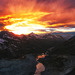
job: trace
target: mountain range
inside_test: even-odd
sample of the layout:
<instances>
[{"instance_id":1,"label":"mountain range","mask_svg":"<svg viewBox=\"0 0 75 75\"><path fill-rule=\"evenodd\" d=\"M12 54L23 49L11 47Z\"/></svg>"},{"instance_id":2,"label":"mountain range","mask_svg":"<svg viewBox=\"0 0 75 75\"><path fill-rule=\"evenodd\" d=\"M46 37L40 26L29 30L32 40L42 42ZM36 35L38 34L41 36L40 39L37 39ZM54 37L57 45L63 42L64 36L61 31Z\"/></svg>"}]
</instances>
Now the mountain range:
<instances>
[{"instance_id":1,"label":"mountain range","mask_svg":"<svg viewBox=\"0 0 75 75\"><path fill-rule=\"evenodd\" d=\"M2 31L1 33L0 31L0 58L15 58L20 57L26 54L33 53L37 54L35 53L41 53L47 51L45 50L51 47L55 46L65 41L65 39L61 36L60 35L46 34L36 35L38 34L31 33L28 35L16 35L10 32L6 31Z\"/></svg>"},{"instance_id":2,"label":"mountain range","mask_svg":"<svg viewBox=\"0 0 75 75\"><path fill-rule=\"evenodd\" d=\"M7 31L2 31L2 32L0 32L0 59L21 59L22 60L25 56L29 54L32 54L34 57L37 57L39 55L43 53L47 54L46 58L44 58L42 60L40 59L38 60L40 62L43 63L46 68L46 74L45 75L50 75L51 74L51 75L56 75L56 73L57 73L57 75L58 75L58 73L62 73L63 75L67 75L69 73L69 75L71 75L75 71L71 72L73 68L74 69L74 66L75 66L75 60L74 60L75 59L75 36L73 35L68 38L63 37L61 34L53 34L53 33L48 33L48 34L39 34L38 36L37 34L31 33L27 35L16 35L10 32ZM63 35L66 36L66 34ZM64 68L65 70L62 69ZM69 72L71 72L70 74ZM29 57L29 58L31 58ZM49 70L49 69L51 69ZM56 71L57 70L57 72ZM58 71L60 71L58 72ZM71 38L70 37L71 37ZM70 38L70 39L69 39ZM1 60L2 61L2 60ZM13 60L12 60L13 61ZM15 60L14 60L15 61ZM70 68L69 67L70 67ZM54 69L54 70L53 70ZM60 75L61 75L61 74Z\"/></svg>"},{"instance_id":3,"label":"mountain range","mask_svg":"<svg viewBox=\"0 0 75 75\"><path fill-rule=\"evenodd\" d=\"M6 31L2 31L1 33L0 31L0 57L1 59L6 58L16 58L24 56L26 54L31 54L29 53L36 54L44 53L48 50L46 49L51 49L52 47L52 52L49 53L55 54L53 53L61 54L59 53L63 54L67 54L65 53L72 54L74 55L75 53L75 49L74 51L75 47L74 44L75 46L75 36L68 40L66 40L63 36L56 34L55 35L53 34L47 33L49 34L43 34L39 35L32 33L31 33L28 35L16 35L10 32Z\"/></svg>"},{"instance_id":4,"label":"mountain range","mask_svg":"<svg viewBox=\"0 0 75 75\"><path fill-rule=\"evenodd\" d=\"M64 54L71 55L75 55L75 36L73 36L73 37L68 40L67 40L58 46L53 48L52 51L53 55L54 53L57 54Z\"/></svg>"}]
</instances>

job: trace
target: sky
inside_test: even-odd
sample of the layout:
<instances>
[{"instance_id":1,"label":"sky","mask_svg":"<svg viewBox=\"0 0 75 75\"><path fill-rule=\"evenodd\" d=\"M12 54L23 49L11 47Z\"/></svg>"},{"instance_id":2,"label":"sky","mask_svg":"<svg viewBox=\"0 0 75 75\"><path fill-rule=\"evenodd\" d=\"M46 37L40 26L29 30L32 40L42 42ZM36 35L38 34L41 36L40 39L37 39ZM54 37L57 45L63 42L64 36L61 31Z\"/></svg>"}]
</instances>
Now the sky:
<instances>
[{"instance_id":1,"label":"sky","mask_svg":"<svg viewBox=\"0 0 75 75\"><path fill-rule=\"evenodd\" d=\"M75 0L0 0L0 30L7 30L15 33L22 34L27 33L27 34L32 32L36 33L40 33L55 32L75 32Z\"/></svg>"}]
</instances>

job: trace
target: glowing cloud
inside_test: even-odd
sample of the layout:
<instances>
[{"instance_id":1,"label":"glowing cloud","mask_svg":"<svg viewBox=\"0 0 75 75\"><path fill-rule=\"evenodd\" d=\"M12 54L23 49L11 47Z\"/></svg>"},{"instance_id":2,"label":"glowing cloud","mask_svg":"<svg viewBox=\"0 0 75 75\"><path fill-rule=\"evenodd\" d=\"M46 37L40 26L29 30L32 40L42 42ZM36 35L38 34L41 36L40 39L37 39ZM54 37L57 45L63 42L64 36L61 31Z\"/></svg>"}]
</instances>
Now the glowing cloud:
<instances>
[{"instance_id":1,"label":"glowing cloud","mask_svg":"<svg viewBox=\"0 0 75 75\"><path fill-rule=\"evenodd\" d=\"M45 13L46 12L28 13L24 15L23 13L22 16L20 18L11 18L7 20L4 20L4 22L8 23L7 22L11 22L11 25L7 25L3 28L6 29L16 34L28 34L32 32L34 32L34 33L40 33L39 31L36 31L37 29L44 29L45 28L45 26L44 27L45 23L42 23L42 22L38 21L39 18L43 16L51 13ZM23 17L22 16L23 16ZM25 16L25 17L24 17Z\"/></svg>"},{"instance_id":2,"label":"glowing cloud","mask_svg":"<svg viewBox=\"0 0 75 75\"><path fill-rule=\"evenodd\" d=\"M32 32L37 33L46 33L51 31L51 27L54 32L54 30L56 31L60 31L64 32L64 31L66 32L75 31L74 29L75 27L75 0L0 0L0 30L7 30L12 32L16 34L28 34Z\"/></svg>"}]
</instances>

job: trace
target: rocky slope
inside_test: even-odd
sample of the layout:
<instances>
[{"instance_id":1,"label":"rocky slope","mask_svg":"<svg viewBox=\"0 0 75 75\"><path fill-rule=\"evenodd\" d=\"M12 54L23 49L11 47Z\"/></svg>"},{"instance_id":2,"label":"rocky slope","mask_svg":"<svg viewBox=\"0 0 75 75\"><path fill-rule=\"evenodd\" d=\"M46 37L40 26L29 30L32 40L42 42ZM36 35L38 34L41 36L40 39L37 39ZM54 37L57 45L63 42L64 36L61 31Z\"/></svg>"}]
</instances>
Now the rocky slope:
<instances>
[{"instance_id":1,"label":"rocky slope","mask_svg":"<svg viewBox=\"0 0 75 75\"><path fill-rule=\"evenodd\" d=\"M28 35L20 35L22 36L15 35L12 33L6 31L2 31L1 33L0 31L0 74L3 75L30 75L35 72L36 68L36 65L37 63L34 57L31 56L33 55L26 55L29 54L33 54L34 56L38 56L36 55L44 52L46 55L48 52L48 56L46 56L46 58L39 59L39 62L43 64L44 64L44 65L46 69L44 73L43 71L43 75L65 75L72 71L75 67L75 37L73 37L70 39L66 41L65 40L62 36L58 35L48 34L37 35L33 33L32 33ZM23 58L26 56L26 57L24 60ZM48 50L47 52L45 51ZM6 59L8 60L5 60Z\"/></svg>"},{"instance_id":2,"label":"rocky slope","mask_svg":"<svg viewBox=\"0 0 75 75\"><path fill-rule=\"evenodd\" d=\"M44 75L51 75L49 74L54 75L75 75L74 68L75 70L75 36L70 39L59 45L60 46L53 47L49 49L48 48L47 54L48 52L48 56L45 56L47 57L43 59L42 61L42 59L38 60L43 63L45 65L46 69L46 74Z\"/></svg>"},{"instance_id":3,"label":"rocky slope","mask_svg":"<svg viewBox=\"0 0 75 75\"><path fill-rule=\"evenodd\" d=\"M60 45L56 47L53 48L52 51L53 54L64 54L71 55L75 55L75 36L71 38Z\"/></svg>"},{"instance_id":4,"label":"rocky slope","mask_svg":"<svg viewBox=\"0 0 75 75\"><path fill-rule=\"evenodd\" d=\"M23 55L33 53L41 53L46 51L46 49L48 49L50 47L55 46L63 42L64 41L66 40L62 37L57 35L47 34L41 35L37 35L33 33L32 33L28 35L19 35L21 36L17 35L16 35L12 33L7 31L3 31L1 32L0 33L0 59L6 58L5 59L9 58L9 59L22 57Z\"/></svg>"},{"instance_id":5,"label":"rocky slope","mask_svg":"<svg viewBox=\"0 0 75 75\"><path fill-rule=\"evenodd\" d=\"M26 58L22 59L6 60L0 60L0 75L34 75L36 69L36 65L37 63L35 59L32 55L27 55Z\"/></svg>"},{"instance_id":6,"label":"rocky slope","mask_svg":"<svg viewBox=\"0 0 75 75\"><path fill-rule=\"evenodd\" d=\"M55 32L51 34L58 35L59 35L63 37L67 40L73 37L74 35L75 37L75 32Z\"/></svg>"}]
</instances>

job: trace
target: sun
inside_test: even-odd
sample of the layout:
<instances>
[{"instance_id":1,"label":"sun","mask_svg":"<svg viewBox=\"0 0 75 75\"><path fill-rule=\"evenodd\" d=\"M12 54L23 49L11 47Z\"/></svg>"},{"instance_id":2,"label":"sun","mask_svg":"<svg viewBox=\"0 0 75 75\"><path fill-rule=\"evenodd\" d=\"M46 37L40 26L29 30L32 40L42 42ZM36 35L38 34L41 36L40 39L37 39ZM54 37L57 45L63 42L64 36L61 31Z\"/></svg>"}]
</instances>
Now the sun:
<instances>
[{"instance_id":1,"label":"sun","mask_svg":"<svg viewBox=\"0 0 75 75\"><path fill-rule=\"evenodd\" d=\"M44 27L40 26L35 26L37 27L33 26L29 27L31 26L27 27L29 26L25 27L20 27L22 26L16 27L12 25L13 26L8 25L10 26L5 26L5 28L9 30L9 31L19 35L24 34L28 34L34 32L32 33L37 33L38 34L42 32L38 31L35 30L39 29L44 29Z\"/></svg>"}]
</instances>

